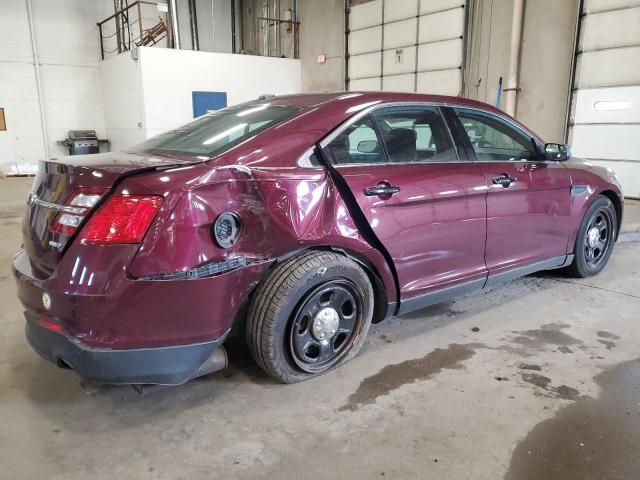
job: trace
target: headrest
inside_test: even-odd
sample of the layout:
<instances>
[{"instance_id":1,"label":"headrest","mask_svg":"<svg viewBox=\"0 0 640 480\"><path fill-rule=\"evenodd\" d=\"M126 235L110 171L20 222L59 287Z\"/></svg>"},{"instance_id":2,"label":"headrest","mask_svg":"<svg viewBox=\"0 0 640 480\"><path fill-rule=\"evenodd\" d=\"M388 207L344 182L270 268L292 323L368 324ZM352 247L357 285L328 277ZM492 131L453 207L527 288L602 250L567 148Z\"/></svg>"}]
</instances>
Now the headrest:
<instances>
[{"instance_id":1,"label":"headrest","mask_svg":"<svg viewBox=\"0 0 640 480\"><path fill-rule=\"evenodd\" d=\"M394 128L385 134L385 141L391 162L411 162L416 160L416 146L417 134L415 130L407 128Z\"/></svg>"}]
</instances>

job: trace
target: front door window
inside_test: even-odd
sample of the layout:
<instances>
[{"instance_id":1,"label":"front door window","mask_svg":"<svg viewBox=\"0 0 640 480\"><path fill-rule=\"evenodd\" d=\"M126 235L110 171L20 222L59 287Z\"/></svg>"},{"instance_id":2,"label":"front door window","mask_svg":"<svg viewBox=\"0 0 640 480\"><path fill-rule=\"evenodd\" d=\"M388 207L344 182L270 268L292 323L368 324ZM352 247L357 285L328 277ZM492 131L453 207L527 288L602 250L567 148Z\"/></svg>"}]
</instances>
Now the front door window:
<instances>
[{"instance_id":1,"label":"front door window","mask_svg":"<svg viewBox=\"0 0 640 480\"><path fill-rule=\"evenodd\" d=\"M478 111L463 109L455 109L466 132L477 157L478 161L506 161L535 160L539 156L532 138L504 121L495 116Z\"/></svg>"}]
</instances>

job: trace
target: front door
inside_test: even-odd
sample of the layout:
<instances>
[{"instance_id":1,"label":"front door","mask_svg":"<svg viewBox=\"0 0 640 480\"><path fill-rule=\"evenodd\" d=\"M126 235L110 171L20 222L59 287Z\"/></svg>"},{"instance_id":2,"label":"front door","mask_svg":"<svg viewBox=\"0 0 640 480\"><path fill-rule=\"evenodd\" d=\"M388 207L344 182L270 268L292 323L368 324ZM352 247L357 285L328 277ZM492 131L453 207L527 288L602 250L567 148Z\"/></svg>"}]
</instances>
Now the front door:
<instances>
[{"instance_id":1,"label":"front door","mask_svg":"<svg viewBox=\"0 0 640 480\"><path fill-rule=\"evenodd\" d=\"M468 139L467 146L476 163L484 174L487 188L487 245L485 258L490 280L532 265L544 268L560 265L564 261L570 226L570 197L571 183L568 169L560 162L550 161L543 157L543 147L529 134L506 118L483 110L454 108Z\"/></svg>"},{"instance_id":2,"label":"front door","mask_svg":"<svg viewBox=\"0 0 640 480\"><path fill-rule=\"evenodd\" d=\"M483 287L487 274L484 259L486 232L485 204L486 188L484 177L478 166L464 158L460 158L438 107L425 105L380 107L354 121L326 146L325 151L336 170L347 183L376 236L392 257L397 272L401 294L401 312L427 304L445 289L460 287Z\"/></svg>"}]
</instances>

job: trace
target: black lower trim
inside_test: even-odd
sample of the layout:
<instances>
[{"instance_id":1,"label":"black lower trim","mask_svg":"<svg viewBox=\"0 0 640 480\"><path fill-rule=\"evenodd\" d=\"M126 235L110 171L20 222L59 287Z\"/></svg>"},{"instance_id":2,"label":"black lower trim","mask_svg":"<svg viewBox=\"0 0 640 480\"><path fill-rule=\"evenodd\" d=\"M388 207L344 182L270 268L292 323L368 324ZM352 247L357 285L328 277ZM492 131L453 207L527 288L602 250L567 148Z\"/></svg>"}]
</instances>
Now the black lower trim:
<instances>
[{"instance_id":1,"label":"black lower trim","mask_svg":"<svg viewBox=\"0 0 640 480\"><path fill-rule=\"evenodd\" d=\"M428 306L447 301L452 299L483 288L519 278L532 273L543 270L548 270L566 267L573 262L574 255L564 255L558 257L516 268L486 277L430 292L426 294L406 300L402 301L398 311L398 315L404 314L424 308Z\"/></svg>"},{"instance_id":2,"label":"black lower trim","mask_svg":"<svg viewBox=\"0 0 640 480\"><path fill-rule=\"evenodd\" d=\"M394 316L394 315L398 309L397 304L397 302L388 302L384 318L381 320L385 320Z\"/></svg>"},{"instance_id":3,"label":"black lower trim","mask_svg":"<svg viewBox=\"0 0 640 480\"><path fill-rule=\"evenodd\" d=\"M563 255L542 261L533 263L523 266L514 268L507 271L489 275L485 287L491 286L513 280L538 271L561 268L570 264L573 260L573 255Z\"/></svg>"},{"instance_id":4,"label":"black lower trim","mask_svg":"<svg viewBox=\"0 0 640 480\"><path fill-rule=\"evenodd\" d=\"M558 266L560 267L554 267L550 269L559 268L563 268L568 266L572 264L574 260L575 256L574 254L569 254L571 255L567 255L565 260L562 265Z\"/></svg>"},{"instance_id":5,"label":"black lower trim","mask_svg":"<svg viewBox=\"0 0 640 480\"><path fill-rule=\"evenodd\" d=\"M422 295L401 302L398 314L405 314L428 306L447 301L471 292L482 289L486 281L486 276L482 278L454 286L441 289Z\"/></svg>"},{"instance_id":6,"label":"black lower trim","mask_svg":"<svg viewBox=\"0 0 640 480\"><path fill-rule=\"evenodd\" d=\"M214 262L195 268L183 271L144 276L138 277L138 280L156 280L160 281L179 280L190 280L206 278L228 272L235 269L261 262L261 260L257 259L241 257L236 257L223 262Z\"/></svg>"},{"instance_id":7,"label":"black lower trim","mask_svg":"<svg viewBox=\"0 0 640 480\"><path fill-rule=\"evenodd\" d=\"M151 384L176 385L186 382L196 374L198 370L224 340L225 336L210 342L167 347L119 350L101 349L90 348L75 341L61 333L51 331L39 325L30 314L25 313L26 321L25 331L27 339L34 350L46 359L61 366L69 366L84 378L99 382L113 384Z\"/></svg>"}]
</instances>

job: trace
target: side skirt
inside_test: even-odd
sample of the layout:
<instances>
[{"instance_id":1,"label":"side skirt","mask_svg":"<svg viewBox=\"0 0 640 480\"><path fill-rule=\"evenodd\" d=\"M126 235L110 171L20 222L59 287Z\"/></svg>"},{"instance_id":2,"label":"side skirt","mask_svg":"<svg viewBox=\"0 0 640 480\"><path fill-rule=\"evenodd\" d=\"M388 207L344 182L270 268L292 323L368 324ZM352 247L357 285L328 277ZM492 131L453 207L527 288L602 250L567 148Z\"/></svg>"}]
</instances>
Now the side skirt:
<instances>
[{"instance_id":1,"label":"side skirt","mask_svg":"<svg viewBox=\"0 0 640 480\"><path fill-rule=\"evenodd\" d=\"M534 263L482 278L451 287L444 288L433 292L403 301L402 301L396 315L400 315L415 311L435 304L444 302L466 294L515 279L539 271L556 269L565 267L571 264L575 255L565 255Z\"/></svg>"},{"instance_id":2,"label":"side skirt","mask_svg":"<svg viewBox=\"0 0 640 480\"><path fill-rule=\"evenodd\" d=\"M549 270L562 268L571 264L575 255L563 255L546 260L537 262L496 274L489 275L485 287L487 287L513 280L538 271Z\"/></svg>"},{"instance_id":3,"label":"side skirt","mask_svg":"<svg viewBox=\"0 0 640 480\"><path fill-rule=\"evenodd\" d=\"M486 277L482 278L454 286L445 288L412 298L401 302L397 315L405 314L428 306L447 301L474 291L482 289L486 282Z\"/></svg>"}]
</instances>

